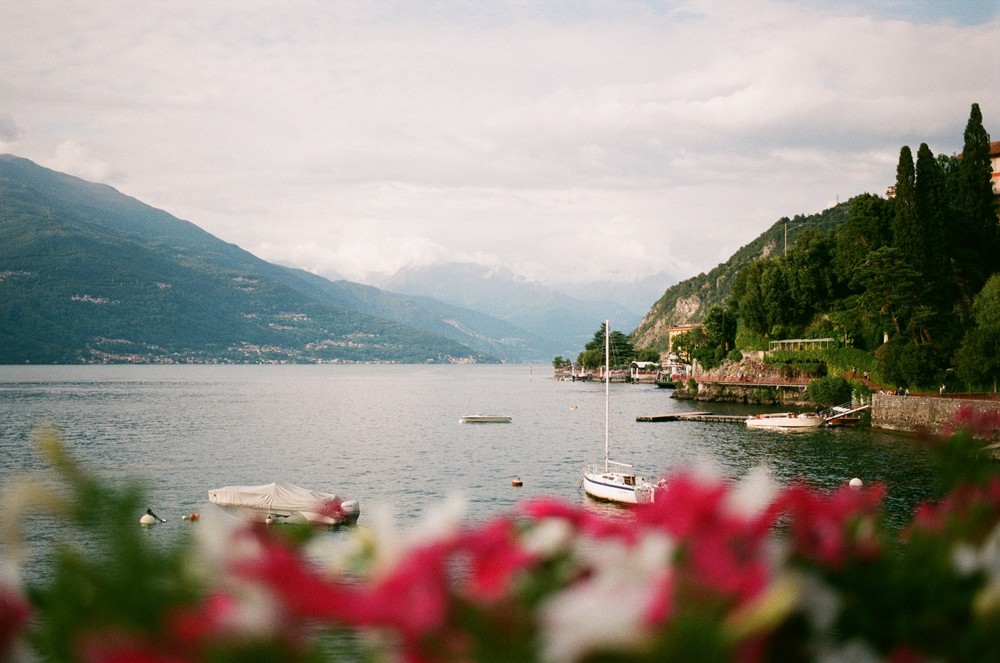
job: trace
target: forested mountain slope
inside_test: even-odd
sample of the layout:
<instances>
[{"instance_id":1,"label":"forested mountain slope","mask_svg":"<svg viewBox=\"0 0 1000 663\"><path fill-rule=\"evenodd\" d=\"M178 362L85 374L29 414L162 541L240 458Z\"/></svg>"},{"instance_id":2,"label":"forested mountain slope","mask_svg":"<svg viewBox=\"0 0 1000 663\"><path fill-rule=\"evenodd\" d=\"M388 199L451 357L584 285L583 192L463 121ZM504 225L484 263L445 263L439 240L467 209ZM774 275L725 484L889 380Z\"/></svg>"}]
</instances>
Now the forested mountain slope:
<instances>
[{"instance_id":1,"label":"forested mountain slope","mask_svg":"<svg viewBox=\"0 0 1000 663\"><path fill-rule=\"evenodd\" d=\"M757 259L780 255L784 252L786 231L789 245L793 244L797 236L807 228L827 233L846 219L849 202L844 202L817 214L807 215L797 215L793 218L782 218L751 242L740 249L728 260L709 271L683 281L667 289L655 303L632 334L636 348L665 351L668 345L667 332L668 328L679 325L702 322L707 311L713 306L723 306L731 294L735 278L742 268Z\"/></svg>"},{"instance_id":2,"label":"forested mountain slope","mask_svg":"<svg viewBox=\"0 0 1000 663\"><path fill-rule=\"evenodd\" d=\"M472 349L452 338L367 313L349 292L313 275L273 265L196 227L110 188L43 168L25 159L0 155L0 363L151 362L192 361L373 361L404 362L497 361L490 351ZM469 338L488 336L467 330L453 335Z\"/></svg>"}]
</instances>

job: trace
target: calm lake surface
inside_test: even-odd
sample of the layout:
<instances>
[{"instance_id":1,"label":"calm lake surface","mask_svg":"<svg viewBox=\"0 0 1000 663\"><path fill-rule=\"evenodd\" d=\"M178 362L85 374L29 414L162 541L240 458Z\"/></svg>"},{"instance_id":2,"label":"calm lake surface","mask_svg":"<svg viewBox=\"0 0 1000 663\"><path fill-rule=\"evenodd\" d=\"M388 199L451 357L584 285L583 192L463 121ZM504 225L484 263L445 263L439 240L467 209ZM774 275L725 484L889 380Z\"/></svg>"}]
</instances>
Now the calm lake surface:
<instances>
[{"instance_id":1,"label":"calm lake surface","mask_svg":"<svg viewBox=\"0 0 1000 663\"><path fill-rule=\"evenodd\" d=\"M177 530L183 514L216 510L207 500L208 489L237 484L260 484L280 480L361 500L363 523L367 507L389 504L401 525L416 525L422 514L456 492L468 498L470 519L481 519L504 512L526 497L551 494L579 504L587 502L580 481L583 465L604 458L604 383L555 381L549 366L504 365L442 366L329 366L0 366L0 489L17 476L45 470L33 439L37 426L48 421L59 429L71 454L93 471L114 481L124 476L141 479L148 488L148 506ZM670 398L671 391L648 385L611 385L611 458L633 464L645 476L661 475L708 460L729 476L738 479L754 466L766 465L780 481L802 479L816 486L835 487L854 477L887 484L889 518L901 526L919 501L929 496L933 480L927 448L907 437L869 429L822 429L793 433L751 431L739 424L686 422L638 423L636 416L696 410L746 414L763 411L758 407L683 402ZM511 415L511 424L459 424L460 416L479 413ZM26 523L30 538L44 542L51 534L42 524ZM523 488L511 487L513 477L521 477Z\"/></svg>"}]
</instances>

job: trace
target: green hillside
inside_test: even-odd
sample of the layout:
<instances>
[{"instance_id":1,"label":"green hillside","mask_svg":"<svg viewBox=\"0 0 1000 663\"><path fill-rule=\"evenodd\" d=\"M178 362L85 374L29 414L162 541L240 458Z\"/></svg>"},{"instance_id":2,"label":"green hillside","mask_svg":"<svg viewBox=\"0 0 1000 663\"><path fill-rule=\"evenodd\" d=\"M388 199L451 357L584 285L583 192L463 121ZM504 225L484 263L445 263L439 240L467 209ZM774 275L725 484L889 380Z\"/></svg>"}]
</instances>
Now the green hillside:
<instances>
[{"instance_id":1,"label":"green hillside","mask_svg":"<svg viewBox=\"0 0 1000 663\"><path fill-rule=\"evenodd\" d=\"M407 362L497 361L490 353L473 350L449 338L372 315L339 302L335 290L318 286L314 276L272 265L187 223L107 187L42 168L27 160L3 154L0 158L0 363L271 361Z\"/></svg>"},{"instance_id":2,"label":"green hillside","mask_svg":"<svg viewBox=\"0 0 1000 663\"><path fill-rule=\"evenodd\" d=\"M795 238L806 229L827 233L846 220L850 202L844 202L817 214L782 218L750 243L742 247L728 260L709 271L683 281L667 289L661 298L656 301L632 335L637 348L664 351L668 348L667 331L669 327L702 322L707 311L714 306L724 306L731 295L736 276L745 266L755 260L781 255L784 251L786 228L789 246L794 245Z\"/></svg>"},{"instance_id":3,"label":"green hillside","mask_svg":"<svg viewBox=\"0 0 1000 663\"><path fill-rule=\"evenodd\" d=\"M772 342L784 339L828 339L825 359L845 372L860 364L870 366L881 385L956 391L995 391L1000 377L1000 199L994 186L992 158L999 144L990 142L978 104L973 104L964 134L963 152L959 155L934 154L925 142L915 151L902 145L890 196L863 194L818 215L780 221L718 268L671 288L653 307L633 336L637 349L666 350L670 325L697 321L704 324L674 338L672 351L708 369L745 351L769 350ZM787 253L783 244L786 222L789 234Z\"/></svg>"}]
</instances>

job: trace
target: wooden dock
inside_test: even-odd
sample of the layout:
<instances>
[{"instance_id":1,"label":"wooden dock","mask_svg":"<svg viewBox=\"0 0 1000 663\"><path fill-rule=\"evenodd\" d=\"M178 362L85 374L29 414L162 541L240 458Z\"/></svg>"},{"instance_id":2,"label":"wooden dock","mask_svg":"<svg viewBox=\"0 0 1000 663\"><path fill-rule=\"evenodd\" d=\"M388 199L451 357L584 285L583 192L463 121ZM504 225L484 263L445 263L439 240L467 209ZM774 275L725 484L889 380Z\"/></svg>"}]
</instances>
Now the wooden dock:
<instances>
[{"instance_id":1,"label":"wooden dock","mask_svg":"<svg viewBox=\"0 0 1000 663\"><path fill-rule=\"evenodd\" d=\"M717 422L728 423L745 423L747 415L723 415L713 414L709 412L689 412L687 413L666 414L658 415L641 415L636 418L636 422L659 422L682 421Z\"/></svg>"}]
</instances>

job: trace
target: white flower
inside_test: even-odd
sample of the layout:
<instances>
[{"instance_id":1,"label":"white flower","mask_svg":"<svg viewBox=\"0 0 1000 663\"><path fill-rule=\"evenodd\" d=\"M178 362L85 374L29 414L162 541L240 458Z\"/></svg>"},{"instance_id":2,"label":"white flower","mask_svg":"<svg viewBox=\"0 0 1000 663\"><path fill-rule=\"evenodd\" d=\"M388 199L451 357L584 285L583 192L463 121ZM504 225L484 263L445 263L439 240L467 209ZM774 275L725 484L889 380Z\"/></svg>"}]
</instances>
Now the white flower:
<instances>
[{"instance_id":1,"label":"white flower","mask_svg":"<svg viewBox=\"0 0 1000 663\"><path fill-rule=\"evenodd\" d=\"M856 639L833 648L830 648L820 652L817 657L817 663L880 663L881 659L871 646L863 641Z\"/></svg>"},{"instance_id":2,"label":"white flower","mask_svg":"<svg viewBox=\"0 0 1000 663\"><path fill-rule=\"evenodd\" d=\"M527 531L520 539L522 548L530 555L546 558L551 557L567 549L574 537L574 527L564 519L556 518L549 518L538 523Z\"/></svg>"},{"instance_id":3,"label":"white flower","mask_svg":"<svg viewBox=\"0 0 1000 663\"><path fill-rule=\"evenodd\" d=\"M463 496L456 494L450 496L438 506L428 509L423 519L412 529L403 532L397 525L394 513L388 505L378 504L368 510L365 527L359 528L357 536L361 538L363 548L369 551L372 557L373 571L377 574L389 571L403 558L408 550L448 538L458 532L463 523L467 510L467 502Z\"/></svg>"},{"instance_id":4,"label":"white flower","mask_svg":"<svg viewBox=\"0 0 1000 663\"><path fill-rule=\"evenodd\" d=\"M251 537L239 534L247 527L246 523L219 513L213 510L200 518L197 526L192 527L195 546L189 547L189 560L188 569L206 583L214 583L220 578L227 576L230 568L238 561L260 557L261 549L259 543Z\"/></svg>"},{"instance_id":5,"label":"white flower","mask_svg":"<svg viewBox=\"0 0 1000 663\"><path fill-rule=\"evenodd\" d=\"M980 614L995 613L1000 611L1000 525L997 525L978 548L967 542L959 542L952 549L952 565L957 574L967 576L982 571L987 575L987 581L974 600L974 610Z\"/></svg>"},{"instance_id":6,"label":"white flower","mask_svg":"<svg viewBox=\"0 0 1000 663\"><path fill-rule=\"evenodd\" d=\"M633 547L616 540L600 540L577 550L584 567L593 570L590 576L546 601L540 609L543 639L543 658L558 663L569 663L580 660L590 653L601 651L631 651L641 646L650 635L644 624L644 618L651 605L658 579L670 572L670 560L674 547L673 541L661 534L650 534Z\"/></svg>"},{"instance_id":7,"label":"white flower","mask_svg":"<svg viewBox=\"0 0 1000 663\"><path fill-rule=\"evenodd\" d=\"M832 629L841 609L842 602L840 596L816 574L810 573L801 577L802 586L799 596L801 606L804 612L818 631L825 632Z\"/></svg>"},{"instance_id":8,"label":"white flower","mask_svg":"<svg viewBox=\"0 0 1000 663\"><path fill-rule=\"evenodd\" d=\"M769 469L763 466L758 466L751 469L728 493L726 499L726 507L732 513L747 519L755 517L764 512L773 502L779 493L780 487L774 480Z\"/></svg>"}]
</instances>

